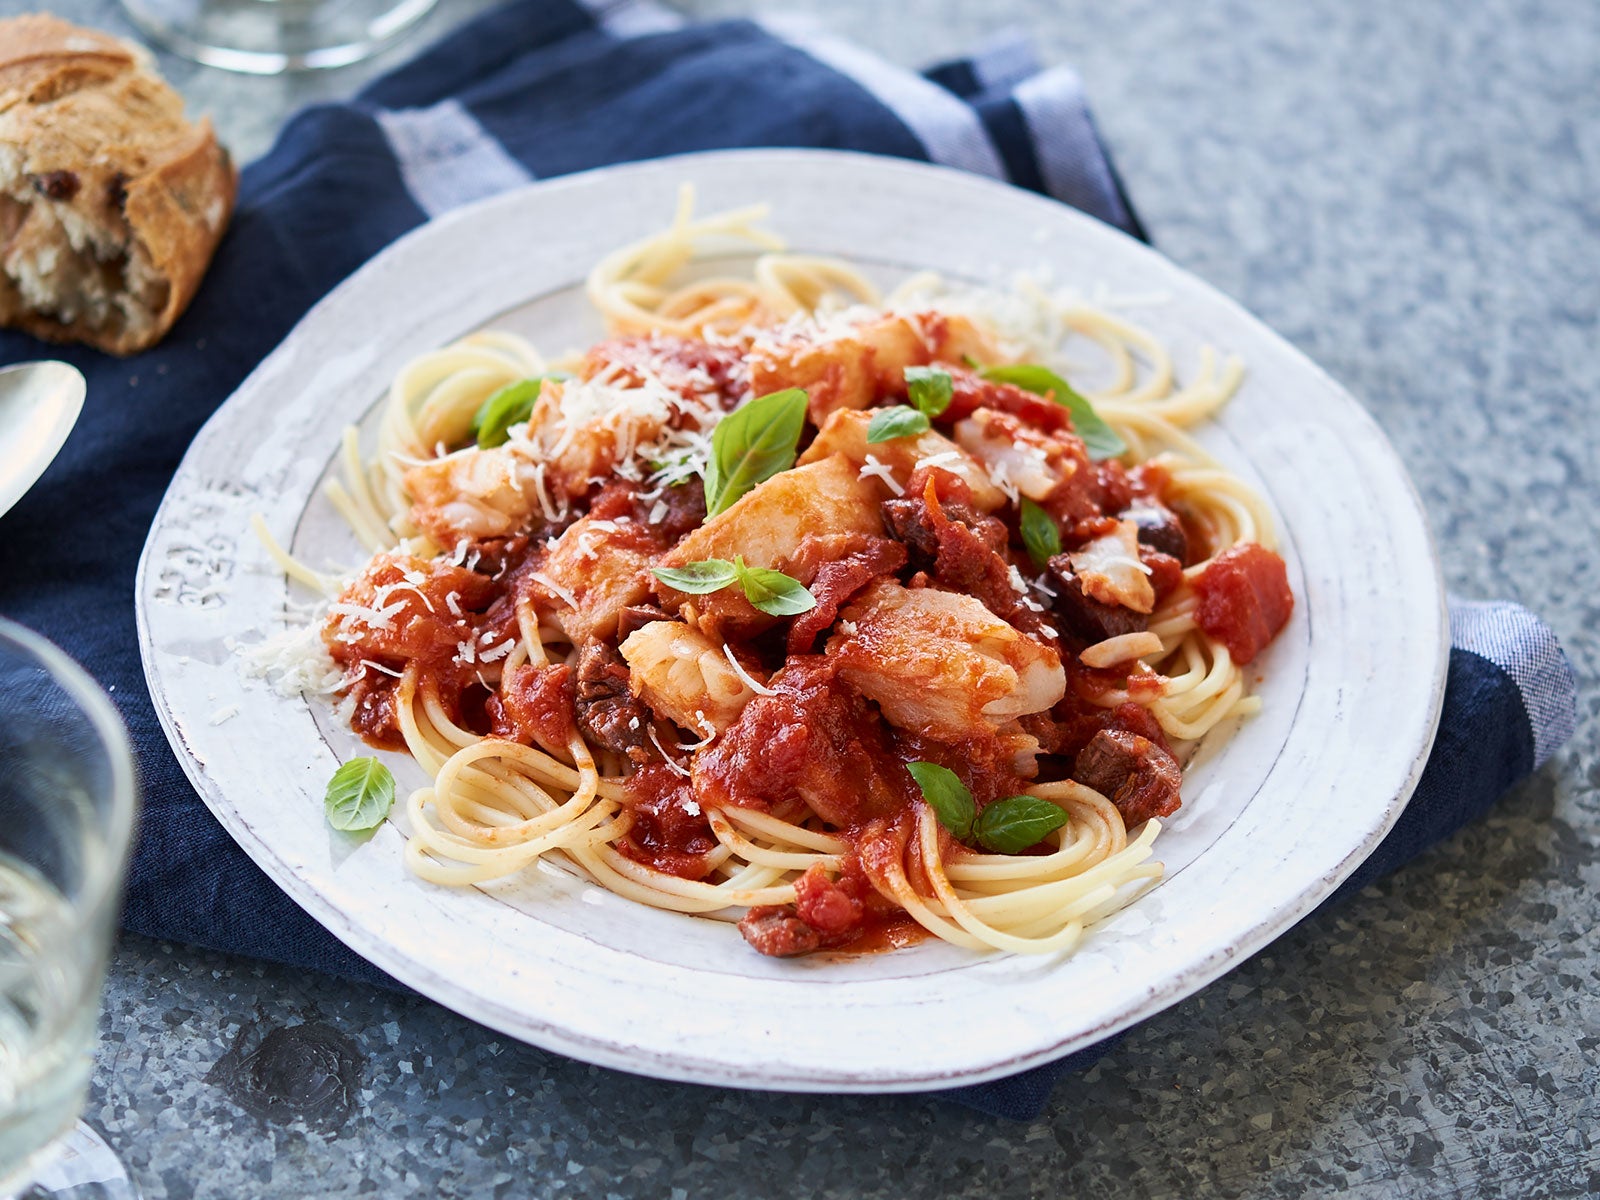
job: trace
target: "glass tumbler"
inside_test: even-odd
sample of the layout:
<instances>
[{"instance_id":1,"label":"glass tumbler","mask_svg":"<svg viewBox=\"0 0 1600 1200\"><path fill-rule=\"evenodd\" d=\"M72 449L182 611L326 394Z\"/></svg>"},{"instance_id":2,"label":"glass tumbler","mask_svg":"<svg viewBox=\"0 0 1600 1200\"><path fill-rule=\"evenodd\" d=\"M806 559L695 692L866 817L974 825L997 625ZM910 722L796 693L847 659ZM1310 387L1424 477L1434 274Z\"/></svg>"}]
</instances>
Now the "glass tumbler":
<instances>
[{"instance_id":1,"label":"glass tumbler","mask_svg":"<svg viewBox=\"0 0 1600 1200\"><path fill-rule=\"evenodd\" d=\"M147 36L179 54L210 66L246 73L272 75L294 71L340 67L368 58L417 22L435 6L436 0L122 0L125 11Z\"/></svg>"},{"instance_id":2,"label":"glass tumbler","mask_svg":"<svg viewBox=\"0 0 1600 1200\"><path fill-rule=\"evenodd\" d=\"M119 1163L88 1126L78 1123L89 1085L102 984L115 926L136 808L133 764L122 723L108 698L81 668L47 641L22 627L0 618L0 1196L134 1196Z\"/></svg>"}]
</instances>

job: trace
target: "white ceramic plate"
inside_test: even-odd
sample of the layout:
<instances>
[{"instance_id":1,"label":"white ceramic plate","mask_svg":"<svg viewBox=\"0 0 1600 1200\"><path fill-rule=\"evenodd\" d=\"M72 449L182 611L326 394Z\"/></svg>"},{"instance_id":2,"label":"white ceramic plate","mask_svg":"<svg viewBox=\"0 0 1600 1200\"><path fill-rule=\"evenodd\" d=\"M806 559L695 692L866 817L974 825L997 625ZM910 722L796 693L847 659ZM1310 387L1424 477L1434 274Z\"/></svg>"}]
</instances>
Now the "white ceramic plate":
<instances>
[{"instance_id":1,"label":"white ceramic plate","mask_svg":"<svg viewBox=\"0 0 1600 1200\"><path fill-rule=\"evenodd\" d=\"M191 781L233 837L296 901L357 952L438 1002L512 1036L595 1063L664 1078L787 1090L914 1090L995 1078L1080 1048L1186 997L1307 914L1375 847L1409 797L1432 740L1442 697L1448 638L1436 561L1419 503L1395 454L1360 405L1309 361L1229 300L1140 244L1059 204L985 180L920 164L827 152L743 151L667 159L542 182L453 213L397 242L320 302L199 433L151 529L136 587L141 647L154 704ZM328 829L320 795L337 762L363 751L316 706L243 681L227 645L280 631L287 586L247 526L252 511L311 562L359 563L363 556L319 491L345 424L371 420L396 369L409 357L486 325L514 329L554 352L587 344L601 332L581 293L585 273L605 251L661 227L684 179L696 184L703 212L770 199L774 225L800 250L853 257L887 280L926 267L956 279L1004 283L1019 269L1047 266L1061 282L1168 299L1136 313L1191 368L1204 342L1244 356L1249 380L1203 440L1262 487L1279 516L1297 605L1291 624L1257 664L1266 711L1200 756L1185 782L1185 805L1156 845L1169 874L1160 887L1098 928L1072 958L984 957L939 943L853 959L768 960L752 952L729 925L641 908L549 868L479 890L448 890L411 879L400 860L404 829L394 821L363 842Z\"/></svg>"}]
</instances>

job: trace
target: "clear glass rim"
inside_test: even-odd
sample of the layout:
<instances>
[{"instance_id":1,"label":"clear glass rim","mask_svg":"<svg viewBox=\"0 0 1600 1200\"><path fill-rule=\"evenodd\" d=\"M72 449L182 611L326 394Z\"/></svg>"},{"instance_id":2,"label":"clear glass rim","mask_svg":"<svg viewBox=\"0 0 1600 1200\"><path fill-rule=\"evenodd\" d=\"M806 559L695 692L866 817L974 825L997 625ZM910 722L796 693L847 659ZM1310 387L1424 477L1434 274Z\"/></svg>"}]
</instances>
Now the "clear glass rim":
<instances>
[{"instance_id":1,"label":"clear glass rim","mask_svg":"<svg viewBox=\"0 0 1600 1200\"><path fill-rule=\"evenodd\" d=\"M363 35L331 37L324 42L298 51L228 44L221 38L210 38L150 6L146 0L121 0L121 9L144 35L172 52L204 65L243 74L269 76L336 69L369 59L384 50L436 8L437 0L394 0L390 9L374 18Z\"/></svg>"},{"instance_id":2,"label":"clear glass rim","mask_svg":"<svg viewBox=\"0 0 1600 1200\"><path fill-rule=\"evenodd\" d=\"M0 615L0 647L15 649L38 663L86 715L108 757L111 775L108 840L122 868L93 881L78 908L87 918L121 887L135 818L137 795L132 752L124 723L106 691L71 657L39 633Z\"/></svg>"}]
</instances>

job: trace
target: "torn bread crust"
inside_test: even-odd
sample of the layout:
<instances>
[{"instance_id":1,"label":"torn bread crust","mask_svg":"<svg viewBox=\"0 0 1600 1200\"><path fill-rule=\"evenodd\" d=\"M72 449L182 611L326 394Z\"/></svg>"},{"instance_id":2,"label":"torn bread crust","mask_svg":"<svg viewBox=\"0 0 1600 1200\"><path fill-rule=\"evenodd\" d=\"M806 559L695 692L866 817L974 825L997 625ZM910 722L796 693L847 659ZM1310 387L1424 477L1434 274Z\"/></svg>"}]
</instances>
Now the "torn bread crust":
<instances>
[{"instance_id":1,"label":"torn bread crust","mask_svg":"<svg viewBox=\"0 0 1600 1200\"><path fill-rule=\"evenodd\" d=\"M81 341L116 354L134 353L157 342L190 302L231 214L238 180L234 166L207 121L185 122L180 97L148 69L146 54L115 39L39 14L0 21L0 322L55 341Z\"/></svg>"}]
</instances>

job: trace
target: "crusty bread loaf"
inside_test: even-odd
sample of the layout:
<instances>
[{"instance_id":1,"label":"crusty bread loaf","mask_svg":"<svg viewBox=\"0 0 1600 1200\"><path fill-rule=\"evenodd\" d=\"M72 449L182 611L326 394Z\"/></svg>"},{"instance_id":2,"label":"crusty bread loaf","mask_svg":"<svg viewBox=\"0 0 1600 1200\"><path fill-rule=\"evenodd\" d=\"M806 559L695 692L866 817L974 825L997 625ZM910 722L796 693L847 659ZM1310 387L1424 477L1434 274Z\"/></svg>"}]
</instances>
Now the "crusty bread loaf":
<instances>
[{"instance_id":1,"label":"crusty bread loaf","mask_svg":"<svg viewBox=\"0 0 1600 1200\"><path fill-rule=\"evenodd\" d=\"M191 301L231 214L238 182L235 168L206 120L185 122L180 97L152 71L146 53L120 40L40 13L0 21L0 322L55 341L81 341L116 354L134 353L158 341Z\"/></svg>"}]
</instances>

